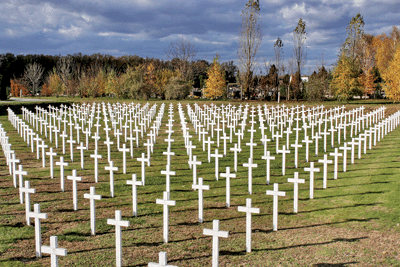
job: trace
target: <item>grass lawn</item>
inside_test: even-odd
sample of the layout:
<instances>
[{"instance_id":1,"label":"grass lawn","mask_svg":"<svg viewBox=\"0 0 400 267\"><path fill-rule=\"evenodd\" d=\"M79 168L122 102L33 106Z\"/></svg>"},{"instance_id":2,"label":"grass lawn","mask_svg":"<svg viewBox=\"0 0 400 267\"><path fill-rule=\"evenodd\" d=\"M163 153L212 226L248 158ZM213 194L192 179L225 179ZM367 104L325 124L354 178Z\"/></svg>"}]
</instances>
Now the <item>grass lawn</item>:
<instances>
[{"instance_id":1,"label":"grass lawn","mask_svg":"<svg viewBox=\"0 0 400 267\"><path fill-rule=\"evenodd\" d=\"M47 156L45 168L12 126L6 116L1 116L0 121L18 158L28 174L25 178L37 192L31 195L31 203L40 203L41 212L47 213L48 218L42 221L42 245L49 245L50 236L57 235L59 247L68 249L68 256L59 258L59 266L115 266L115 228L107 223L107 219L115 217L115 210L122 210L123 220L130 220L130 226L122 229L123 266L147 266L147 262L158 262L158 253L166 250L169 264L180 266L211 266L212 238L203 234L203 228L211 229L213 219L220 219L220 230L229 231L229 238L220 238L220 266L332 266L396 266L400 266L400 152L399 148L400 128L390 133L359 159L352 166L349 153L347 171L342 173L342 159L340 159L338 180L333 180L333 164L329 165L327 190L322 188L322 164L314 163L321 171L315 174L315 186L314 199L309 200L309 173L303 170L310 165L305 160L305 147L299 149L299 168L295 170L293 149L286 159L286 175L282 177L282 155L275 155L275 142L268 143L268 149L277 159L271 162L271 183L279 183L279 190L287 192L285 197L279 197L279 226L277 232L272 231L272 196L266 196L266 190L273 190L273 185L267 185L265 179L265 160L261 159L263 148L260 140L261 134L256 123L254 162L259 166L253 170L253 195L247 193L247 169L241 165L248 161L250 133L246 132L242 145L242 151L238 156L238 167L237 178L231 180L231 208L225 208L225 178L215 179L214 159L209 163L192 125L188 123L195 148L194 153L203 164L197 167L197 177L203 177L205 185L210 185L210 190L204 192L204 223L198 223L198 192L191 189L193 178L187 162L189 158L185 150L176 103L174 101L173 151L171 170L177 172L171 179L171 199L176 201L176 206L169 206L169 243L163 244L163 208L155 203L165 189L165 177L160 171L166 169L166 156L161 153L166 150L168 103L151 159L151 166L146 168L146 185L138 188L138 217L132 217L132 187L125 184L135 173L141 178L140 162L136 160L146 150L141 139L139 148L134 148L134 159L127 158L127 174L122 174L122 153L117 152L115 135L111 135L113 143L111 158L119 169L115 174L115 198L110 198L109 173L104 168L108 163L103 129L99 143L99 153L104 156L99 161L99 183L94 182L94 163L91 157L94 147L94 140L90 139L89 150L85 151L85 169L81 171L79 151L75 148L74 162L70 161L68 143L64 159L70 163L65 169L65 176L70 175L75 168L83 181L78 183L78 211L73 211L72 196L72 181L66 180L66 192L60 192L59 166L55 166L55 178L51 180ZM0 165L0 266L50 266L50 257L45 254L40 260L35 257L34 226L25 225L25 205L19 203L19 191L14 188L5 158L1 157ZM245 230L246 214L238 211L238 206L244 206L250 196L253 207L260 208L260 214L252 215L252 253L246 253ZM83 198L83 194L88 193L90 186L96 186L96 194L102 194L102 200L96 201L96 236L90 236L90 221L89 200ZM299 172L299 177L307 182L299 185L299 213L293 214L293 184L286 181L294 176L294 172ZM219 172L225 172L225 167L230 166L233 173L233 153L229 151L237 139L236 135L231 145L228 141L228 155L220 159ZM317 162L323 155L323 140L319 141L319 157L314 156L314 144L310 145L310 161ZM379 107L379 103L366 105L366 111ZM60 137L56 160L62 155ZM46 138L46 144L55 148L55 143ZM389 105L388 112L393 112L397 106ZM280 141L281 147L285 142L285 135ZM222 139L219 153L224 150ZM183 106L187 118L186 101ZM328 145L328 153L335 151ZM354 103L347 108L360 106ZM266 131L270 139L272 133ZM84 134L79 138L84 142ZM295 140L292 133L291 144Z\"/></svg>"}]
</instances>

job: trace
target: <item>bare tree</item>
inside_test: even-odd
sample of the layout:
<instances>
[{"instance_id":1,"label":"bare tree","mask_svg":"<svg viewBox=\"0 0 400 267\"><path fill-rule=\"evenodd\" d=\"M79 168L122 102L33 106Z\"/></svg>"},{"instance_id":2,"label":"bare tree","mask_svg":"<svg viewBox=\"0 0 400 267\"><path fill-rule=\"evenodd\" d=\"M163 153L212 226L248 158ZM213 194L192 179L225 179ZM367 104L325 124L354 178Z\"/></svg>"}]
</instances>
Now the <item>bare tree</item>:
<instances>
[{"instance_id":1,"label":"bare tree","mask_svg":"<svg viewBox=\"0 0 400 267\"><path fill-rule=\"evenodd\" d=\"M34 62L27 65L24 72L24 78L28 83L31 88L31 92L35 96L38 91L38 87L44 71L43 67L39 64L35 62Z\"/></svg>"},{"instance_id":2,"label":"bare tree","mask_svg":"<svg viewBox=\"0 0 400 267\"><path fill-rule=\"evenodd\" d=\"M57 63L57 71L62 81L62 82L64 89L68 89L68 83L71 78L72 74L72 58L69 56L65 56L67 57L60 57ZM70 92L66 92L68 96L69 94L70 96Z\"/></svg>"},{"instance_id":3,"label":"bare tree","mask_svg":"<svg viewBox=\"0 0 400 267\"><path fill-rule=\"evenodd\" d=\"M283 61L284 63L283 50L283 44L282 40L278 37L274 45L275 59L275 67L276 65L278 75L282 75L284 72Z\"/></svg>"},{"instance_id":4,"label":"bare tree","mask_svg":"<svg viewBox=\"0 0 400 267\"><path fill-rule=\"evenodd\" d=\"M193 44L192 44L188 41L182 38L175 42L176 43L171 43L166 53L169 60L174 61L172 60L177 60L177 67L181 74L184 80L188 80L190 77L191 73L190 64L194 59L197 53L195 48Z\"/></svg>"},{"instance_id":5,"label":"bare tree","mask_svg":"<svg viewBox=\"0 0 400 267\"><path fill-rule=\"evenodd\" d=\"M306 30L305 31L306 26L305 22L300 18L297 26L293 32L293 54L297 64L297 70L301 76L301 68L304 64L304 62L306 58L306 49L305 45L306 35L307 35Z\"/></svg>"},{"instance_id":6,"label":"bare tree","mask_svg":"<svg viewBox=\"0 0 400 267\"><path fill-rule=\"evenodd\" d=\"M248 98L250 98L250 86L252 82L253 71L256 64L256 60L258 51L261 44L262 38L261 24L260 11L259 0L249 0L242 12L242 23L241 30L239 38L239 45L238 56L240 65L239 67L241 75L242 87L244 87L244 91Z\"/></svg>"}]
</instances>

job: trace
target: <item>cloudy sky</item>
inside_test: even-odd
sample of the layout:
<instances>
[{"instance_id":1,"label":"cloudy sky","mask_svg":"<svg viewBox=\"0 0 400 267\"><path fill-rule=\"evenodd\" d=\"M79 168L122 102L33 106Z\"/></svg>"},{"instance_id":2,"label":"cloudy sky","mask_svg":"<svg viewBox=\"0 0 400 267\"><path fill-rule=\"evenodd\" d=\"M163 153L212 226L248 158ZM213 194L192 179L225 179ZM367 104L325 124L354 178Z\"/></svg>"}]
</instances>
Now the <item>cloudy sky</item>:
<instances>
[{"instance_id":1,"label":"cloudy sky","mask_svg":"<svg viewBox=\"0 0 400 267\"><path fill-rule=\"evenodd\" d=\"M191 42L197 50L196 58L210 61L218 51L222 62L230 60L237 62L238 39L241 23L241 13L247 0L236 1L232 0L105 0L0 0L0 53L64 55L78 53L89 54L98 53L116 56L133 55L166 59L166 51L171 43L183 38ZM341 42L346 39L346 27L352 17L359 13L364 16L365 32L372 34L389 33L393 25L400 27L400 0L308 0L303 2L288 0L260 0L262 22L263 40L259 55L259 62L271 61L273 57L273 44L279 36L283 40L285 61L292 56L292 33L300 17L305 21L308 34L306 44L308 48L307 62L302 72L308 73L323 57L325 65L329 66L335 62Z\"/></svg>"}]
</instances>

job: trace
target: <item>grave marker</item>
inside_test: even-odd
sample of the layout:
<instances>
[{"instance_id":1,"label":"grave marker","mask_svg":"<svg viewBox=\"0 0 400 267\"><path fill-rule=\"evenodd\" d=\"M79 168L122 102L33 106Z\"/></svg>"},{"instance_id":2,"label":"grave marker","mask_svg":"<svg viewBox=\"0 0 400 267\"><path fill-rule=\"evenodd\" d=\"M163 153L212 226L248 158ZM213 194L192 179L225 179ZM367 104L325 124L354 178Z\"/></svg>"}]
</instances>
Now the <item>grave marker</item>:
<instances>
[{"instance_id":1,"label":"grave marker","mask_svg":"<svg viewBox=\"0 0 400 267\"><path fill-rule=\"evenodd\" d=\"M298 172L294 172L294 178L288 178L288 180L287 181L294 184L294 209L293 207L294 213L297 213L298 211L298 184L301 183L305 183L305 180L303 179L299 179L298 176Z\"/></svg>"},{"instance_id":2,"label":"grave marker","mask_svg":"<svg viewBox=\"0 0 400 267\"><path fill-rule=\"evenodd\" d=\"M122 234L121 227L127 227L131 224L130 223L129 221L123 221L122 218L121 214L121 210L116 210L115 213L115 219L107 219L107 224L116 226L115 227L115 234L116 254L116 265L117 267L121 267L122 265Z\"/></svg>"},{"instance_id":3,"label":"grave marker","mask_svg":"<svg viewBox=\"0 0 400 267\"><path fill-rule=\"evenodd\" d=\"M252 198L247 198L246 201L246 206L238 206L238 211L241 212L246 212L246 252L251 252L251 214L254 213L260 213L260 209L258 208L251 207Z\"/></svg>"},{"instance_id":4,"label":"grave marker","mask_svg":"<svg viewBox=\"0 0 400 267\"><path fill-rule=\"evenodd\" d=\"M272 195L273 197L273 231L277 231L278 229L278 196L285 196L285 192L283 191L279 191L278 189L279 185L278 183L274 183L274 190L267 190L266 193L268 195Z\"/></svg>"},{"instance_id":5,"label":"grave marker","mask_svg":"<svg viewBox=\"0 0 400 267\"><path fill-rule=\"evenodd\" d=\"M30 225L30 216L29 216L31 211L30 208L30 195L31 193L35 193L37 191L33 188L30 188L30 181L25 181L25 187L20 188L20 191L25 194L25 202L26 220L26 224L29 225Z\"/></svg>"},{"instance_id":6,"label":"grave marker","mask_svg":"<svg viewBox=\"0 0 400 267\"><path fill-rule=\"evenodd\" d=\"M69 180L72 180L73 184L73 206L74 210L78 210L78 206L77 189L77 181L82 181L82 177L78 177L77 175L77 171L75 169L73 170L72 171L72 176L67 176L68 181Z\"/></svg>"},{"instance_id":7,"label":"grave marker","mask_svg":"<svg viewBox=\"0 0 400 267\"><path fill-rule=\"evenodd\" d=\"M34 204L34 210L35 211L27 213L29 214L29 218L34 218L35 222L35 245L36 257L41 257L41 221L39 220L43 219L47 219L47 214L45 213L41 213L40 210L40 204Z\"/></svg>"},{"instance_id":8,"label":"grave marker","mask_svg":"<svg viewBox=\"0 0 400 267\"><path fill-rule=\"evenodd\" d=\"M206 235L212 236L212 267L218 267L219 263L219 237L221 237L228 238L229 234L229 232L227 231L223 231L219 230L219 220L213 220L213 229L203 229L203 234Z\"/></svg>"},{"instance_id":9,"label":"grave marker","mask_svg":"<svg viewBox=\"0 0 400 267\"><path fill-rule=\"evenodd\" d=\"M310 172L310 191L309 196L310 194L310 199L313 199L314 191L314 172L319 172L320 170L319 168L315 168L314 166L314 162L310 162L310 167L308 168L304 168L304 171L306 171Z\"/></svg>"},{"instance_id":10,"label":"grave marker","mask_svg":"<svg viewBox=\"0 0 400 267\"><path fill-rule=\"evenodd\" d=\"M58 256L66 256L67 254L67 249L62 248L58 248L58 245L57 236L51 236L50 239L50 246L41 246L41 249L43 253L50 254L51 258L51 267L58 267Z\"/></svg>"},{"instance_id":11,"label":"grave marker","mask_svg":"<svg viewBox=\"0 0 400 267\"><path fill-rule=\"evenodd\" d=\"M137 186L143 186L143 182L141 181L137 181L137 176L136 174L132 174L132 180L128 180L125 182L129 185L132 185L132 200L133 212L133 216L137 217Z\"/></svg>"},{"instance_id":12,"label":"grave marker","mask_svg":"<svg viewBox=\"0 0 400 267\"><path fill-rule=\"evenodd\" d=\"M96 227L95 218L96 220L95 213L95 200L101 200L101 195L96 195L95 192L95 188L96 187L92 186L90 188L90 194L84 194L84 198L90 199L90 219L91 235L95 235L96 229L95 231Z\"/></svg>"},{"instance_id":13,"label":"grave marker","mask_svg":"<svg viewBox=\"0 0 400 267\"><path fill-rule=\"evenodd\" d=\"M197 185L195 184L192 185L192 189L198 189L198 207L199 213L198 217L199 219L199 223L202 223L203 221L203 190L208 190L210 189L209 185L203 185L203 178L199 177L199 182Z\"/></svg>"},{"instance_id":14,"label":"grave marker","mask_svg":"<svg viewBox=\"0 0 400 267\"><path fill-rule=\"evenodd\" d=\"M174 206L176 205L176 201L172 200L169 200L168 193L169 192L164 191L163 194L163 199L156 199L156 204L160 204L163 205L163 239L164 243L168 243L168 234L169 216L169 210L168 206Z\"/></svg>"}]
</instances>

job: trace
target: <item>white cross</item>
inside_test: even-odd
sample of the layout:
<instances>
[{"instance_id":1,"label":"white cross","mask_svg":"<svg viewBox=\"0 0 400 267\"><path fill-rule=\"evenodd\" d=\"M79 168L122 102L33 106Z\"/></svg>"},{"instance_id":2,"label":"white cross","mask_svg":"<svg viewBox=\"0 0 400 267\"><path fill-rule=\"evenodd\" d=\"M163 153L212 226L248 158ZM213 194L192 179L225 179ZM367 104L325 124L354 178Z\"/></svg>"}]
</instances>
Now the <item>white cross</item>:
<instances>
[{"instance_id":1,"label":"white cross","mask_svg":"<svg viewBox=\"0 0 400 267\"><path fill-rule=\"evenodd\" d=\"M69 140L66 141L69 143L70 143L70 156L72 163L74 159L73 154L73 144L77 142L76 141L72 139L72 135L71 135Z\"/></svg>"},{"instance_id":2,"label":"white cross","mask_svg":"<svg viewBox=\"0 0 400 267\"><path fill-rule=\"evenodd\" d=\"M142 153L142 157L140 158L136 158L138 159L136 160L141 162L141 168L142 182L144 186L145 184L145 163L149 161L149 158L145 158L145 153Z\"/></svg>"},{"instance_id":3,"label":"white cross","mask_svg":"<svg viewBox=\"0 0 400 267\"><path fill-rule=\"evenodd\" d=\"M295 144L290 144L292 145L290 146L295 148L295 168L298 168L298 149L302 147L302 145L298 144L298 140L296 138Z\"/></svg>"},{"instance_id":4,"label":"white cross","mask_svg":"<svg viewBox=\"0 0 400 267\"><path fill-rule=\"evenodd\" d=\"M98 181L98 159L102 158L102 155L98 154L97 150L95 150L93 155L92 153L90 156L92 158L94 158L94 165L95 179L96 184Z\"/></svg>"},{"instance_id":5,"label":"white cross","mask_svg":"<svg viewBox=\"0 0 400 267\"><path fill-rule=\"evenodd\" d=\"M12 152L12 157L8 158L10 159L8 160L12 171L13 177L13 183L15 188L17 187L16 164L20 162L20 160L15 157L17 156L13 153Z\"/></svg>"},{"instance_id":6,"label":"white cross","mask_svg":"<svg viewBox=\"0 0 400 267\"><path fill-rule=\"evenodd\" d=\"M193 183L195 186L197 179L197 165L201 165L202 163L201 161L197 161L197 156L193 156L193 159L188 162L193 168Z\"/></svg>"},{"instance_id":7,"label":"white cross","mask_svg":"<svg viewBox=\"0 0 400 267\"><path fill-rule=\"evenodd\" d=\"M256 168L257 166L258 165L253 163L253 159L251 157L249 158L248 159L248 163L244 163L243 166L248 168L248 190L249 194L252 194L252 168Z\"/></svg>"},{"instance_id":8,"label":"white cross","mask_svg":"<svg viewBox=\"0 0 400 267\"><path fill-rule=\"evenodd\" d=\"M314 168L314 162L310 162L310 167L308 168L304 168L304 171L306 171L310 172L310 199L313 199L314 187L314 172L318 172L321 170L318 168Z\"/></svg>"},{"instance_id":9,"label":"white cross","mask_svg":"<svg viewBox=\"0 0 400 267\"><path fill-rule=\"evenodd\" d=\"M51 267L58 267L58 256L66 256L67 254L67 249L62 248L58 248L58 245L57 236L51 236L50 239L50 246L41 246L41 249L43 253L50 254L51 256Z\"/></svg>"},{"instance_id":10,"label":"white cross","mask_svg":"<svg viewBox=\"0 0 400 267\"><path fill-rule=\"evenodd\" d=\"M327 187L327 169L328 169L327 165L332 163L332 160L328 160L327 158L327 154L324 154L324 158L323 160L321 159L318 160L319 163L323 163L323 188L326 189Z\"/></svg>"},{"instance_id":11,"label":"white cross","mask_svg":"<svg viewBox=\"0 0 400 267\"><path fill-rule=\"evenodd\" d=\"M62 137L62 153L65 154L65 138L68 137L68 136L64 130L63 133L59 136Z\"/></svg>"},{"instance_id":12,"label":"white cross","mask_svg":"<svg viewBox=\"0 0 400 267\"><path fill-rule=\"evenodd\" d=\"M340 150L343 150L343 172L346 172L347 168L347 151L352 149L350 148L352 147L347 147L347 143L345 141L343 147L339 147Z\"/></svg>"},{"instance_id":13,"label":"white cross","mask_svg":"<svg viewBox=\"0 0 400 267\"><path fill-rule=\"evenodd\" d=\"M255 143L253 143L253 140L250 140L250 143L246 143L246 146L250 146L250 158L253 158L253 147L258 145Z\"/></svg>"},{"instance_id":14,"label":"white cross","mask_svg":"<svg viewBox=\"0 0 400 267\"><path fill-rule=\"evenodd\" d=\"M34 211L28 213L29 218L34 218L35 220L35 243L36 253L36 257L41 257L41 226L40 219L47 219L47 214L45 213L40 213L40 204L34 204Z\"/></svg>"},{"instance_id":15,"label":"white cross","mask_svg":"<svg viewBox=\"0 0 400 267\"><path fill-rule=\"evenodd\" d=\"M67 166L68 166L68 162L64 162L64 159L62 155L59 162L56 162L56 165L60 166L60 177L61 191L65 192L64 175L64 167Z\"/></svg>"},{"instance_id":16,"label":"white cross","mask_svg":"<svg viewBox=\"0 0 400 267\"><path fill-rule=\"evenodd\" d=\"M246 201L246 206L238 206L238 211L241 212L245 212L246 214L246 252L251 252L251 214L254 213L260 213L260 209L258 208L251 207L252 198L247 198Z\"/></svg>"},{"instance_id":17,"label":"white cross","mask_svg":"<svg viewBox=\"0 0 400 267\"><path fill-rule=\"evenodd\" d=\"M48 146L47 144L46 146L44 141L42 141L42 143L39 147L41 148L42 152L42 166L44 169L45 165L45 148L49 147Z\"/></svg>"},{"instance_id":18,"label":"white cross","mask_svg":"<svg viewBox=\"0 0 400 267\"><path fill-rule=\"evenodd\" d=\"M48 155L50 159L50 174L51 178L54 178L54 156L58 155L57 154L56 152L53 152L53 148L51 147L50 146L50 151L45 153L47 154L45 155Z\"/></svg>"},{"instance_id":19,"label":"white cross","mask_svg":"<svg viewBox=\"0 0 400 267\"><path fill-rule=\"evenodd\" d=\"M167 151L165 151L164 150L163 155L167 155L167 165L170 165L171 163L171 156L176 154L173 152L171 152L171 148L168 144Z\"/></svg>"},{"instance_id":20,"label":"white cross","mask_svg":"<svg viewBox=\"0 0 400 267\"><path fill-rule=\"evenodd\" d=\"M29 215L30 211L30 195L31 193L35 193L37 191L33 188L30 188L30 183L29 181L25 181L25 187L21 187L20 190L21 192L25 194L25 202L26 220L26 224L29 225L30 225L30 219Z\"/></svg>"},{"instance_id":21,"label":"white cross","mask_svg":"<svg viewBox=\"0 0 400 267\"><path fill-rule=\"evenodd\" d=\"M102 196L100 195L96 195L95 192L95 188L96 187L92 186L90 188L90 194L84 194L84 198L90 199L90 220L91 234L94 235L95 235L96 230L95 217L95 200L101 200Z\"/></svg>"},{"instance_id":22,"label":"white cross","mask_svg":"<svg viewBox=\"0 0 400 267\"><path fill-rule=\"evenodd\" d=\"M297 213L298 211L298 184L301 183L305 183L305 180L303 179L299 179L298 176L298 172L294 172L294 178L288 178L288 180L287 181L294 184L294 213Z\"/></svg>"},{"instance_id":23,"label":"white cross","mask_svg":"<svg viewBox=\"0 0 400 267\"><path fill-rule=\"evenodd\" d=\"M214 157L215 159L215 176L216 180L218 180L218 176L219 172L218 174L219 166L219 158L222 158L223 156L222 154L218 154L218 149L215 149L215 153L210 155L212 156L210 157Z\"/></svg>"},{"instance_id":24,"label":"white cross","mask_svg":"<svg viewBox=\"0 0 400 267\"><path fill-rule=\"evenodd\" d=\"M76 148L79 150L80 150L80 154L81 166L82 171L84 168L84 151L86 148L87 147L83 146L83 142L82 142L79 144L81 145Z\"/></svg>"},{"instance_id":25,"label":"white cross","mask_svg":"<svg viewBox=\"0 0 400 267\"><path fill-rule=\"evenodd\" d=\"M277 231L278 227L278 196L285 196L285 192L283 191L279 191L278 189L279 185L278 183L274 183L274 190L267 190L266 193L268 195L272 195L273 197L273 231Z\"/></svg>"},{"instance_id":26,"label":"white cross","mask_svg":"<svg viewBox=\"0 0 400 267\"><path fill-rule=\"evenodd\" d=\"M72 170L72 176L67 176L68 181L69 180L72 180L73 184L73 204L74 210L78 210L78 206L77 189L77 181L82 181L82 177L78 177L77 175L77 171L76 170Z\"/></svg>"},{"instance_id":27,"label":"white cross","mask_svg":"<svg viewBox=\"0 0 400 267\"><path fill-rule=\"evenodd\" d=\"M228 137L224 131L223 135L224 136L220 138L224 140L224 156L226 156L226 146L227 148L226 143L229 138L230 140L229 135Z\"/></svg>"},{"instance_id":28,"label":"white cross","mask_svg":"<svg viewBox=\"0 0 400 267\"><path fill-rule=\"evenodd\" d=\"M105 142L104 140L104 144L107 145L108 161L111 161L110 156L110 145L113 144L112 140L111 142L109 137L108 136Z\"/></svg>"},{"instance_id":29,"label":"white cross","mask_svg":"<svg viewBox=\"0 0 400 267\"><path fill-rule=\"evenodd\" d=\"M313 136L313 139L315 139L315 156L318 157L318 149L319 151L318 147L318 143L319 144L318 140L322 138L320 135L316 134L317 135Z\"/></svg>"},{"instance_id":30,"label":"white cross","mask_svg":"<svg viewBox=\"0 0 400 267\"><path fill-rule=\"evenodd\" d=\"M238 148L238 144L236 143L235 143L233 148L229 148L231 149L229 150L234 152L234 169L236 173L237 171L237 156L238 152L241 152L241 150L242 149Z\"/></svg>"},{"instance_id":31,"label":"white cross","mask_svg":"<svg viewBox=\"0 0 400 267\"><path fill-rule=\"evenodd\" d=\"M126 153L129 152L129 148L126 148L126 144L124 143L122 148L119 148L118 150L123 153L123 174L126 174Z\"/></svg>"},{"instance_id":32,"label":"white cross","mask_svg":"<svg viewBox=\"0 0 400 267\"><path fill-rule=\"evenodd\" d=\"M285 166L286 158L286 154L289 154L290 152L290 150L286 150L286 148L284 144L282 150L278 150L278 153L282 153L282 175L285 175Z\"/></svg>"},{"instance_id":33,"label":"white cross","mask_svg":"<svg viewBox=\"0 0 400 267\"><path fill-rule=\"evenodd\" d=\"M219 237L221 237L228 238L229 234L229 232L227 231L223 231L219 230L219 220L213 220L213 229L203 229L203 234L206 235L212 236L212 267L218 267L219 263Z\"/></svg>"},{"instance_id":34,"label":"white cross","mask_svg":"<svg viewBox=\"0 0 400 267\"><path fill-rule=\"evenodd\" d=\"M20 204L23 204L24 200L24 195L22 190L21 190L23 187L23 175L28 175L28 173L27 171L23 171L23 165L19 165L18 167L19 167L18 171L15 171L15 174L19 176L19 184L20 200Z\"/></svg>"},{"instance_id":35,"label":"white cross","mask_svg":"<svg viewBox=\"0 0 400 267\"><path fill-rule=\"evenodd\" d=\"M230 171L230 167L226 167L226 172L220 174L221 177L225 177L226 179L226 206L229 207L230 207L230 178L236 178L236 174L231 174Z\"/></svg>"},{"instance_id":36,"label":"white cross","mask_svg":"<svg viewBox=\"0 0 400 267\"><path fill-rule=\"evenodd\" d=\"M163 205L163 239L164 243L168 243L168 216L169 218L168 206L174 206L176 205L176 201L172 200L169 200L168 196L168 192L164 191L163 194L163 199L156 199L156 204L160 204Z\"/></svg>"},{"instance_id":37,"label":"white cross","mask_svg":"<svg viewBox=\"0 0 400 267\"><path fill-rule=\"evenodd\" d=\"M165 252L159 252L159 263L155 263L153 262L148 263L148 267L176 267L178 266L172 265L167 264L167 253Z\"/></svg>"},{"instance_id":38,"label":"white cross","mask_svg":"<svg viewBox=\"0 0 400 267\"><path fill-rule=\"evenodd\" d=\"M122 265L122 234L121 227L128 227L130 224L130 222L121 220L122 218L121 214L121 210L116 210L115 213L115 219L107 219L107 224L116 226L115 227L115 232L116 238L115 236L116 252L116 265L117 267L121 267Z\"/></svg>"},{"instance_id":39,"label":"white cross","mask_svg":"<svg viewBox=\"0 0 400 267\"><path fill-rule=\"evenodd\" d=\"M101 137L97 134L99 133L97 131L93 137L92 135L92 139L96 140L95 141L95 151L99 150L98 149L98 141Z\"/></svg>"},{"instance_id":40,"label":"white cross","mask_svg":"<svg viewBox=\"0 0 400 267\"><path fill-rule=\"evenodd\" d=\"M342 156L343 154L338 152L338 148L335 148L335 152L334 153L330 153L329 155L334 157L334 179L337 179L338 167L338 157Z\"/></svg>"},{"instance_id":41,"label":"white cross","mask_svg":"<svg viewBox=\"0 0 400 267\"><path fill-rule=\"evenodd\" d=\"M195 184L192 185L192 189L198 189L198 200L199 218L199 223L202 223L203 221L203 190L208 190L210 189L209 185L203 185L203 178L199 177L199 182L197 185Z\"/></svg>"},{"instance_id":42,"label":"white cross","mask_svg":"<svg viewBox=\"0 0 400 267\"><path fill-rule=\"evenodd\" d=\"M161 173L162 174L166 175L166 192L168 193L168 197L170 193L170 177L171 175L175 175L176 174L175 171L171 171L170 169L170 165L166 165L166 171L162 170Z\"/></svg>"},{"instance_id":43,"label":"white cross","mask_svg":"<svg viewBox=\"0 0 400 267\"><path fill-rule=\"evenodd\" d=\"M143 186L143 185L142 181L137 181L137 176L136 174L132 174L132 180L128 180L125 182L129 185L132 185L132 200L133 212L133 216L137 217L137 186Z\"/></svg>"},{"instance_id":44,"label":"white cross","mask_svg":"<svg viewBox=\"0 0 400 267\"><path fill-rule=\"evenodd\" d=\"M118 171L118 167L114 167L113 162L114 161L109 161L110 166L105 166L105 170L108 170L110 173L110 189L111 197L114 197L114 171Z\"/></svg>"},{"instance_id":45,"label":"white cross","mask_svg":"<svg viewBox=\"0 0 400 267\"><path fill-rule=\"evenodd\" d=\"M204 142L208 144L208 162L211 162L211 144L214 144L214 141L211 141L211 139L212 138L208 137L208 141L206 141Z\"/></svg>"},{"instance_id":46,"label":"white cross","mask_svg":"<svg viewBox=\"0 0 400 267\"><path fill-rule=\"evenodd\" d=\"M271 160L275 160L275 157L274 156L270 156L270 151L268 151L267 150L266 155L262 156L263 157L261 158L266 160L266 182L269 186L270 182L270 162Z\"/></svg>"}]
</instances>

